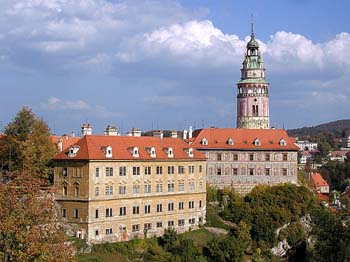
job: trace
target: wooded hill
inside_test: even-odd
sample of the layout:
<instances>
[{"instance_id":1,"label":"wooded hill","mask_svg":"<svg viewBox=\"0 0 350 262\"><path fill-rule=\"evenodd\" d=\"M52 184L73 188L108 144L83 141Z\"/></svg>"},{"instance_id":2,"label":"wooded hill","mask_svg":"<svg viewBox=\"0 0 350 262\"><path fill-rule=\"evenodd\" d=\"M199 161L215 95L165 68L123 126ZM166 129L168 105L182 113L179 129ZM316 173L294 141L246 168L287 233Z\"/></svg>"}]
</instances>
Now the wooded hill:
<instances>
[{"instance_id":1,"label":"wooded hill","mask_svg":"<svg viewBox=\"0 0 350 262\"><path fill-rule=\"evenodd\" d=\"M343 120L339 120L314 126L287 130L287 131L290 136L297 137L319 136L321 133L330 133L334 134L335 137L342 137L345 130L350 130L350 119L345 119Z\"/></svg>"}]
</instances>

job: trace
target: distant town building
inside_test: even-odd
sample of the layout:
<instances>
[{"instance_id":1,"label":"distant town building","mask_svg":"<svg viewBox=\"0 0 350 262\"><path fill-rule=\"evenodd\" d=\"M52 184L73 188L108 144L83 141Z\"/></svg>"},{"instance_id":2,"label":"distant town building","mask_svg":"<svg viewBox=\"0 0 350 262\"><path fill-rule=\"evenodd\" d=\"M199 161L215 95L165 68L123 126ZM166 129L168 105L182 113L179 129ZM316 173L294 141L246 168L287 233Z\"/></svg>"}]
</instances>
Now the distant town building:
<instances>
[{"instance_id":1,"label":"distant town building","mask_svg":"<svg viewBox=\"0 0 350 262\"><path fill-rule=\"evenodd\" d=\"M311 173L310 177L311 181L310 181L317 191L318 192L324 194L328 194L329 192L329 186L328 184L319 173Z\"/></svg>"},{"instance_id":2,"label":"distant town building","mask_svg":"<svg viewBox=\"0 0 350 262\"><path fill-rule=\"evenodd\" d=\"M305 141L303 140L299 140L301 141L297 141L296 144L300 149L300 150L305 151L317 151L317 148L318 144L314 142L312 142L305 140Z\"/></svg>"},{"instance_id":3,"label":"distant town building","mask_svg":"<svg viewBox=\"0 0 350 262\"><path fill-rule=\"evenodd\" d=\"M54 157L55 166L54 171L54 183L57 189L56 199L61 207L61 216L63 220L67 221L76 236L85 239L91 243L123 241L131 239L163 235L165 228L173 228L179 232L187 231L205 223L206 205L206 157L180 139L176 138L122 136L106 136L86 135Z\"/></svg>"},{"instance_id":4,"label":"distant town building","mask_svg":"<svg viewBox=\"0 0 350 262\"><path fill-rule=\"evenodd\" d=\"M333 151L330 151L329 154L329 159L332 161L344 162L347 157L348 154L350 154L350 150L337 150Z\"/></svg>"},{"instance_id":5,"label":"distant town building","mask_svg":"<svg viewBox=\"0 0 350 262\"><path fill-rule=\"evenodd\" d=\"M288 136L286 130L274 129L245 129L223 128L207 128L194 131L193 138L188 140L191 146L204 153L207 157L207 183L219 188L228 187L233 187L238 193L245 194L258 184L275 185L281 183L297 183L297 153L299 149L294 143L294 139Z\"/></svg>"},{"instance_id":6,"label":"distant town building","mask_svg":"<svg viewBox=\"0 0 350 262\"><path fill-rule=\"evenodd\" d=\"M301 152L300 163L301 164L305 165L308 161L312 161L313 159L313 154L309 151L306 150Z\"/></svg>"}]
</instances>

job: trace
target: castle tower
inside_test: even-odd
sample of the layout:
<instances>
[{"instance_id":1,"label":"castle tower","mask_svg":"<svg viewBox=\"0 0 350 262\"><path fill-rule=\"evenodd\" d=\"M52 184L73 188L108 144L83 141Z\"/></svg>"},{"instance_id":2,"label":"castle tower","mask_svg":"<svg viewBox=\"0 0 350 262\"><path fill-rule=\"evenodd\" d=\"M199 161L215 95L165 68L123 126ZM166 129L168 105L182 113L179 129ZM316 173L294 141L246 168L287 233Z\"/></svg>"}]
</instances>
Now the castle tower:
<instances>
[{"instance_id":1,"label":"castle tower","mask_svg":"<svg viewBox=\"0 0 350 262\"><path fill-rule=\"evenodd\" d=\"M254 25L252 20L251 25L251 39L247 44L247 48L241 71L241 79L237 85L238 89L237 100L237 128L258 129L267 129L270 127L269 112L269 93L268 91L269 85L265 78L265 71L262 58L259 49L259 45L254 36Z\"/></svg>"}]
</instances>

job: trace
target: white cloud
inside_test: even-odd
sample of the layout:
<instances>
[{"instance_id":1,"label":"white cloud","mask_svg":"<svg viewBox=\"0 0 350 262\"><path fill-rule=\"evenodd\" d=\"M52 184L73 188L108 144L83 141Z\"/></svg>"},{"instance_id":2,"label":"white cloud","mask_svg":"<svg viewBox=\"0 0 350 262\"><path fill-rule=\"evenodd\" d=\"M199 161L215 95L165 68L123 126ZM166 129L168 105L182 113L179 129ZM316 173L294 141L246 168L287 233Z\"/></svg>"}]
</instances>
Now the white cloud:
<instances>
[{"instance_id":1,"label":"white cloud","mask_svg":"<svg viewBox=\"0 0 350 262\"><path fill-rule=\"evenodd\" d=\"M70 114L87 115L95 117L104 119L112 117L120 117L121 115L120 113L108 111L104 106L98 105L92 105L85 101L81 100L63 100L59 98L55 97L51 97L45 102L41 103L41 108L45 110L51 111L62 112L66 114L68 113Z\"/></svg>"}]
</instances>

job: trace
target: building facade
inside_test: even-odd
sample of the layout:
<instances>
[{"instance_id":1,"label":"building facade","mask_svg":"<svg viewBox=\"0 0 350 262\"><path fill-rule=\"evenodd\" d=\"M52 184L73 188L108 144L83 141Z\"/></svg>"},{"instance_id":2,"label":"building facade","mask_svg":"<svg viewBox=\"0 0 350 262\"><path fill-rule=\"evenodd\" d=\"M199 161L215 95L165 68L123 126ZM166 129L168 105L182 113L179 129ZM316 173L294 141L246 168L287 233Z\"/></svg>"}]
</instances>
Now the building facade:
<instances>
[{"instance_id":1,"label":"building facade","mask_svg":"<svg viewBox=\"0 0 350 262\"><path fill-rule=\"evenodd\" d=\"M297 153L299 149L294 143L294 139L289 137L285 130L263 129L258 130L254 129L212 128L207 128L194 131L194 140L189 142L191 146L204 153L207 157L207 183L219 188L232 187L240 194L245 194L251 191L255 186L260 184L273 185L284 183L297 183Z\"/></svg>"},{"instance_id":2,"label":"building facade","mask_svg":"<svg viewBox=\"0 0 350 262\"><path fill-rule=\"evenodd\" d=\"M91 243L125 241L137 237L146 237L162 235L165 228L171 227L181 232L196 228L201 224L205 223L206 203L206 159L204 155L186 144L183 140L175 138L108 136L101 136L87 135L54 157L55 165L54 174L57 191L56 198L61 208L62 219L67 221L73 234Z\"/></svg>"},{"instance_id":3,"label":"building facade","mask_svg":"<svg viewBox=\"0 0 350 262\"><path fill-rule=\"evenodd\" d=\"M253 26L252 22L251 37L249 42L247 43L246 52L241 71L241 79L237 85L238 92L237 93L237 122L236 124L237 128L260 129L266 129L270 128L269 109L269 85L265 78L265 70L263 60L259 50L259 44L255 39Z\"/></svg>"}]
</instances>

